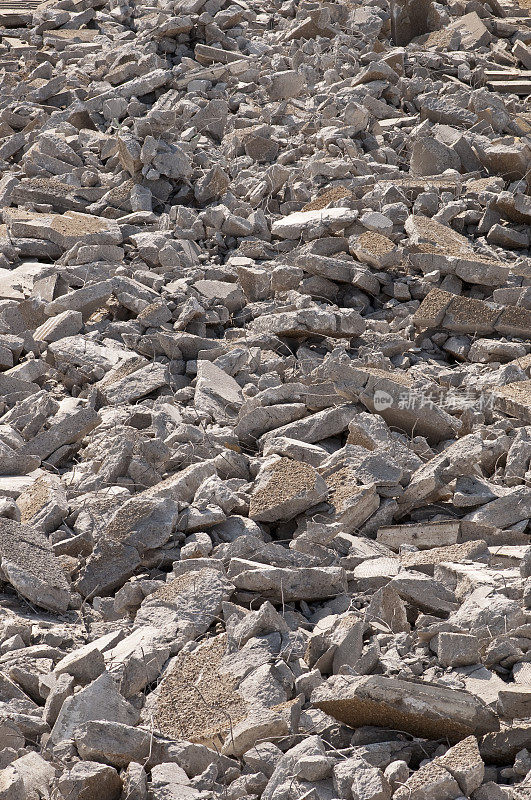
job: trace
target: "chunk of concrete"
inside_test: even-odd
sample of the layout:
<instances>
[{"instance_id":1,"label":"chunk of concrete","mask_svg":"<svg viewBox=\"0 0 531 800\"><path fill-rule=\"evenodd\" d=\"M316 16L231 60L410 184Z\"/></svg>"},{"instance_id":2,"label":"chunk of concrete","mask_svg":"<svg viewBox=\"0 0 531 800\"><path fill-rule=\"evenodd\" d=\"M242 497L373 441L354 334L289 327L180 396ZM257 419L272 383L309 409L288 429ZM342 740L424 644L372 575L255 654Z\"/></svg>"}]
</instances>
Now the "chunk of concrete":
<instances>
[{"instance_id":1,"label":"chunk of concrete","mask_svg":"<svg viewBox=\"0 0 531 800\"><path fill-rule=\"evenodd\" d=\"M291 519L312 506L316 505L327 497L328 489L324 480L312 466L286 458L280 458L264 468L259 475L252 493L249 511L249 515L253 520L267 522Z\"/></svg>"},{"instance_id":2,"label":"chunk of concrete","mask_svg":"<svg viewBox=\"0 0 531 800\"><path fill-rule=\"evenodd\" d=\"M59 561L54 554L47 538L31 526L21 524L10 519L0 518L0 569L3 579L11 584L13 588L33 604L57 613L64 613L68 608L70 601L70 589Z\"/></svg>"},{"instance_id":3,"label":"chunk of concrete","mask_svg":"<svg viewBox=\"0 0 531 800\"><path fill-rule=\"evenodd\" d=\"M51 742L56 744L65 739L72 739L78 730L87 722L91 720L102 720L122 723L128 725L135 725L139 719L139 712L128 702L124 699L118 690L114 678L108 673L103 673L95 681L64 701L50 735Z\"/></svg>"},{"instance_id":4,"label":"chunk of concrete","mask_svg":"<svg viewBox=\"0 0 531 800\"><path fill-rule=\"evenodd\" d=\"M374 725L408 731L414 735L438 739L442 734L454 743L473 734L477 736L499 729L499 722L495 713L479 700L466 692L420 681L398 679L382 676L349 677L337 675L329 679L313 691L311 698L312 704L326 713L355 728L361 725Z\"/></svg>"}]
</instances>

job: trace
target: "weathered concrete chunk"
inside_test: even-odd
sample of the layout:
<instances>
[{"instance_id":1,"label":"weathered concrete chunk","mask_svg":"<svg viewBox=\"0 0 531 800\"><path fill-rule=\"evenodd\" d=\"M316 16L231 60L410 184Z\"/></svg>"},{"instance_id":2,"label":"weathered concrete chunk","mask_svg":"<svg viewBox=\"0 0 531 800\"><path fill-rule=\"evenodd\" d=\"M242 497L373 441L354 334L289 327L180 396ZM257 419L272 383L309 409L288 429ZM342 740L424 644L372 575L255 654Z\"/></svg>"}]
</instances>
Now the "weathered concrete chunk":
<instances>
[{"instance_id":1,"label":"weathered concrete chunk","mask_svg":"<svg viewBox=\"0 0 531 800\"><path fill-rule=\"evenodd\" d=\"M194 400L198 411L212 414L215 419L222 421L235 416L243 401L241 389L236 380L210 361L200 360L198 364L198 371L196 383Z\"/></svg>"},{"instance_id":2,"label":"weathered concrete chunk","mask_svg":"<svg viewBox=\"0 0 531 800\"><path fill-rule=\"evenodd\" d=\"M65 413L57 421L53 421L49 428L40 433L19 449L22 454L34 455L44 460L56 450L64 445L76 442L84 437L100 423L101 419L97 412L90 408L81 406L69 413Z\"/></svg>"},{"instance_id":3,"label":"weathered concrete chunk","mask_svg":"<svg viewBox=\"0 0 531 800\"><path fill-rule=\"evenodd\" d=\"M478 743L476 737L470 736L450 748L444 755L437 758L436 763L447 770L459 784L460 789L465 795L469 795L477 789L483 782L485 771L485 767L479 752Z\"/></svg>"},{"instance_id":4,"label":"weathered concrete chunk","mask_svg":"<svg viewBox=\"0 0 531 800\"><path fill-rule=\"evenodd\" d=\"M334 233L344 229L353 223L358 218L358 212L347 209L338 208L313 211L297 212L273 223L271 230L272 234L283 239L298 239L303 236L313 239L328 233Z\"/></svg>"},{"instance_id":5,"label":"weathered concrete chunk","mask_svg":"<svg viewBox=\"0 0 531 800\"><path fill-rule=\"evenodd\" d=\"M105 720L129 725L138 722L139 712L121 696L111 675L103 673L100 677L78 692L65 700L50 735L52 743L57 743L65 739L72 739L74 735L82 725L90 720Z\"/></svg>"},{"instance_id":6,"label":"weathered concrete chunk","mask_svg":"<svg viewBox=\"0 0 531 800\"><path fill-rule=\"evenodd\" d=\"M92 798L100 797L106 800L116 800L120 797L122 782L116 770L109 766L89 761L84 761L76 764L68 771L63 774L58 783L58 787L64 798L69 797L73 800L92 800Z\"/></svg>"},{"instance_id":7,"label":"weathered concrete chunk","mask_svg":"<svg viewBox=\"0 0 531 800\"><path fill-rule=\"evenodd\" d=\"M424 396L423 390L416 391L412 378L400 370L386 371L379 369L355 366L345 363L332 363L328 372L339 394L350 399L359 399L370 412L380 414L389 426L418 433L427 437L429 441L439 441L445 438L453 438L460 427L460 423L430 399ZM422 404L422 414L417 413Z\"/></svg>"},{"instance_id":8,"label":"weathered concrete chunk","mask_svg":"<svg viewBox=\"0 0 531 800\"><path fill-rule=\"evenodd\" d=\"M409 44L414 38L428 32L428 17L430 5L426 0L393 0L391 7L391 32L393 41L395 45L401 46Z\"/></svg>"},{"instance_id":9,"label":"weathered concrete chunk","mask_svg":"<svg viewBox=\"0 0 531 800\"><path fill-rule=\"evenodd\" d=\"M330 597L346 590L346 576L344 571L341 567L305 568L281 568L233 558L228 574L231 580L238 589L257 593L276 602L299 600L314 598Z\"/></svg>"},{"instance_id":10,"label":"weathered concrete chunk","mask_svg":"<svg viewBox=\"0 0 531 800\"><path fill-rule=\"evenodd\" d=\"M414 735L437 739L442 733L454 742L473 734L477 736L499 729L499 723L496 716L488 707L466 692L417 681L407 681L381 676L358 677L334 676L312 692L312 704L334 717L354 727L362 725L378 725L406 730Z\"/></svg>"},{"instance_id":11,"label":"weathered concrete chunk","mask_svg":"<svg viewBox=\"0 0 531 800\"><path fill-rule=\"evenodd\" d=\"M510 720L515 718L525 720L531 716L531 687L519 686L515 686L499 691L498 698L497 709L500 716Z\"/></svg>"},{"instance_id":12,"label":"weathered concrete chunk","mask_svg":"<svg viewBox=\"0 0 531 800\"><path fill-rule=\"evenodd\" d=\"M118 226L112 221L90 215L69 211L62 215L53 215L38 214L16 210L7 212L6 221L13 236L18 237L40 238L48 240L66 250L81 241L85 244L121 244L122 238Z\"/></svg>"},{"instance_id":13,"label":"weathered concrete chunk","mask_svg":"<svg viewBox=\"0 0 531 800\"><path fill-rule=\"evenodd\" d=\"M7 581L24 597L36 605L54 612L64 613L70 604L70 592L67 580L58 560L54 555L49 542L45 536L32 527L4 518L0 518L0 568L3 580Z\"/></svg>"},{"instance_id":14,"label":"weathered concrete chunk","mask_svg":"<svg viewBox=\"0 0 531 800\"><path fill-rule=\"evenodd\" d=\"M448 589L440 582L412 570L403 570L390 581L391 585L404 600L416 607L435 614L443 614L451 612L458 607L454 593Z\"/></svg>"},{"instance_id":15,"label":"weathered concrete chunk","mask_svg":"<svg viewBox=\"0 0 531 800\"><path fill-rule=\"evenodd\" d=\"M397 800L405 800L405 798L412 798L412 800L420 800L427 797L448 798L457 798L461 790L458 784L449 771L445 769L437 763L433 762L424 765L407 780L404 785L398 788L393 797Z\"/></svg>"},{"instance_id":16,"label":"weathered concrete chunk","mask_svg":"<svg viewBox=\"0 0 531 800\"><path fill-rule=\"evenodd\" d=\"M219 615L223 602L229 598L234 588L230 580L224 577L218 570L205 568L188 572L168 582L144 600L136 616L135 622L136 626L145 625L159 625L161 629L167 625L168 631L161 631L171 639L176 638L176 631L181 630L193 638L205 632Z\"/></svg>"},{"instance_id":17,"label":"weathered concrete chunk","mask_svg":"<svg viewBox=\"0 0 531 800\"><path fill-rule=\"evenodd\" d=\"M461 525L457 522L434 522L429 524L421 524L397 525L380 528L377 533L377 541L396 551L404 544L413 545L421 550L452 545L457 542Z\"/></svg>"},{"instance_id":18,"label":"weathered concrete chunk","mask_svg":"<svg viewBox=\"0 0 531 800\"><path fill-rule=\"evenodd\" d=\"M168 370L164 365L155 363L156 364L149 364L105 386L104 391L107 402L114 405L133 402L168 384Z\"/></svg>"},{"instance_id":19,"label":"weathered concrete chunk","mask_svg":"<svg viewBox=\"0 0 531 800\"><path fill-rule=\"evenodd\" d=\"M260 317L251 324L251 330L256 333L272 333L283 336L302 338L312 335L329 336L333 338L353 338L361 335L365 329L365 324L359 313L350 309L346 310L332 311L313 309L309 310L282 312Z\"/></svg>"},{"instance_id":20,"label":"weathered concrete chunk","mask_svg":"<svg viewBox=\"0 0 531 800\"><path fill-rule=\"evenodd\" d=\"M251 499L249 510L250 517L257 521L271 522L281 520L289 520L310 507L319 503L327 497L328 489L324 479L309 465L286 458L282 458L275 461L261 472L255 485Z\"/></svg>"},{"instance_id":21,"label":"weathered concrete chunk","mask_svg":"<svg viewBox=\"0 0 531 800\"><path fill-rule=\"evenodd\" d=\"M264 435L261 440L264 445L279 436L284 436L310 443L314 443L326 438L338 435L347 429L349 424L357 414L356 407L351 403L320 411L296 422L284 425Z\"/></svg>"},{"instance_id":22,"label":"weathered concrete chunk","mask_svg":"<svg viewBox=\"0 0 531 800\"><path fill-rule=\"evenodd\" d=\"M445 632L441 632L437 638L437 655L440 662L445 666L464 666L470 664L476 664L480 662L479 646L479 642L476 637L468 634Z\"/></svg>"},{"instance_id":23,"label":"weathered concrete chunk","mask_svg":"<svg viewBox=\"0 0 531 800\"><path fill-rule=\"evenodd\" d=\"M361 3L180 0L152 4L127 0L3 0L0 10L0 590L0 800L526 800L530 779L531 521L531 149L529 0L444 3L420 0Z\"/></svg>"},{"instance_id":24,"label":"weathered concrete chunk","mask_svg":"<svg viewBox=\"0 0 531 800\"><path fill-rule=\"evenodd\" d=\"M448 26L448 30L454 30L458 32L460 36L460 44L463 49L474 49L486 45L490 42L491 38L488 30L476 12L470 12L452 23Z\"/></svg>"},{"instance_id":25,"label":"weathered concrete chunk","mask_svg":"<svg viewBox=\"0 0 531 800\"><path fill-rule=\"evenodd\" d=\"M222 659L226 651L226 637L222 635L204 642L191 653L181 653L171 662L162 681L148 701L157 731L168 736L175 736L212 747L222 745L231 728L247 715L246 701L237 690L237 680L221 672Z\"/></svg>"},{"instance_id":26,"label":"weathered concrete chunk","mask_svg":"<svg viewBox=\"0 0 531 800\"><path fill-rule=\"evenodd\" d=\"M433 138L423 137L415 140L412 152L410 166L411 174L416 176L433 175L440 175L447 169L459 170L461 166L461 161L458 155L449 147Z\"/></svg>"}]
</instances>

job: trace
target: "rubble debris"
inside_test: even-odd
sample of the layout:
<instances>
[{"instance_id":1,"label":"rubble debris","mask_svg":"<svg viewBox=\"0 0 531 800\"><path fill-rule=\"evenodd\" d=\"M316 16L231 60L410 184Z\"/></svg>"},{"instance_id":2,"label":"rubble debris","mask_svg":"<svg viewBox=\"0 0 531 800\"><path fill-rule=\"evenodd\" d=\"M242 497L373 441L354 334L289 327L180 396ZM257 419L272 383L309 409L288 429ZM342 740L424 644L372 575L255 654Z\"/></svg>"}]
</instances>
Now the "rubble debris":
<instances>
[{"instance_id":1,"label":"rubble debris","mask_svg":"<svg viewBox=\"0 0 531 800\"><path fill-rule=\"evenodd\" d=\"M312 703L322 710L356 728L362 725L395 724L398 730L405 730L418 736L446 736L452 741L457 741L471 734L480 736L498 728L499 723L493 711L465 692L431 684L425 681L403 681L393 678L375 675L358 677L334 676L314 690L312 694Z\"/></svg>"},{"instance_id":2,"label":"rubble debris","mask_svg":"<svg viewBox=\"0 0 531 800\"><path fill-rule=\"evenodd\" d=\"M529 0L437 3L430 0L325 0L172 0L150 4L140 0L1 0L0 5L0 662L0 800L529 800L531 789L531 13Z\"/></svg>"}]
</instances>

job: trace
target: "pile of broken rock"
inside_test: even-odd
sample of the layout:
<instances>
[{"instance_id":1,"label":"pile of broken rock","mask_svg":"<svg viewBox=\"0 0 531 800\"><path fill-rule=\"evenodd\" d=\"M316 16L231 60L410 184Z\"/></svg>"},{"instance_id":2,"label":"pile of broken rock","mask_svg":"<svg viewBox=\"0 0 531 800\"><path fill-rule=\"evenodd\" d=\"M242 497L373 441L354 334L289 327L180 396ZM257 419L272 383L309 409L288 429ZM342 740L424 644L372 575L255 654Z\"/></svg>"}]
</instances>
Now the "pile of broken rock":
<instances>
[{"instance_id":1,"label":"pile of broken rock","mask_svg":"<svg viewBox=\"0 0 531 800\"><path fill-rule=\"evenodd\" d=\"M528 800L531 796L531 120L531 23L528 1L347 0L137 0L1 0L0 22L0 800Z\"/></svg>"}]
</instances>

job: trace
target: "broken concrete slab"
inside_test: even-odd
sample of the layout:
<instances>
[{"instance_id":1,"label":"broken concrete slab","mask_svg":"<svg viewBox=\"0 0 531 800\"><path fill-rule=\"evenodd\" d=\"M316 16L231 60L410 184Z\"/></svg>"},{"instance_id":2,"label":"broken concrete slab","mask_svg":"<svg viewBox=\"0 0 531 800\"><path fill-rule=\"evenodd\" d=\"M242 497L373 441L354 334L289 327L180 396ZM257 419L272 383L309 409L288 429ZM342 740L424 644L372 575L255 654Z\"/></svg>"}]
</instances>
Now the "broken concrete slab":
<instances>
[{"instance_id":1,"label":"broken concrete slab","mask_svg":"<svg viewBox=\"0 0 531 800\"><path fill-rule=\"evenodd\" d=\"M346 590L346 576L344 570L339 567L308 568L288 569L275 567L241 559L233 559L228 574L237 589L257 593L264 597L277 602L308 599L312 596L317 597L331 597Z\"/></svg>"},{"instance_id":2,"label":"broken concrete slab","mask_svg":"<svg viewBox=\"0 0 531 800\"><path fill-rule=\"evenodd\" d=\"M270 522L291 519L312 506L316 505L327 497L328 489L324 480L311 465L285 458L280 458L264 468L258 479L250 502L249 513L252 520Z\"/></svg>"},{"instance_id":3,"label":"broken concrete slab","mask_svg":"<svg viewBox=\"0 0 531 800\"><path fill-rule=\"evenodd\" d=\"M443 731L450 741L458 741L470 735L480 735L498 730L499 724L495 714L471 695L462 691L416 681L408 681L382 676L355 677L334 676L313 691L311 700L313 705L352 727L363 725L389 725L428 738L438 738Z\"/></svg>"},{"instance_id":4,"label":"broken concrete slab","mask_svg":"<svg viewBox=\"0 0 531 800\"><path fill-rule=\"evenodd\" d=\"M100 677L72 696L65 699L50 735L51 744L57 744L66 739L72 739L78 730L87 722L91 720L102 720L116 722L128 725L135 725L139 718L139 712L135 709L121 696L111 675L103 673Z\"/></svg>"},{"instance_id":5,"label":"broken concrete slab","mask_svg":"<svg viewBox=\"0 0 531 800\"><path fill-rule=\"evenodd\" d=\"M0 569L3 580L9 582L13 587L17 591L31 603L54 612L62 614L68 609L70 602L70 590L65 574L46 537L31 526L21 524L3 517L0 521Z\"/></svg>"}]
</instances>

